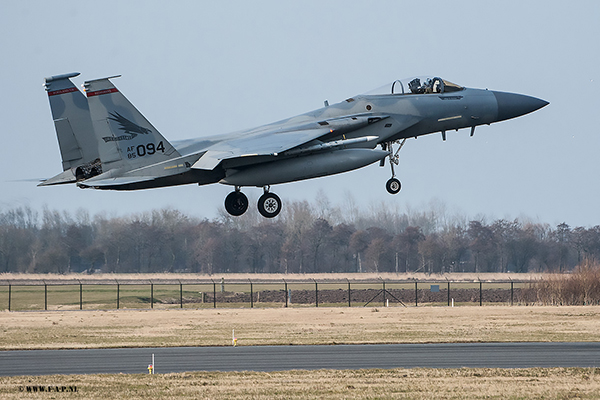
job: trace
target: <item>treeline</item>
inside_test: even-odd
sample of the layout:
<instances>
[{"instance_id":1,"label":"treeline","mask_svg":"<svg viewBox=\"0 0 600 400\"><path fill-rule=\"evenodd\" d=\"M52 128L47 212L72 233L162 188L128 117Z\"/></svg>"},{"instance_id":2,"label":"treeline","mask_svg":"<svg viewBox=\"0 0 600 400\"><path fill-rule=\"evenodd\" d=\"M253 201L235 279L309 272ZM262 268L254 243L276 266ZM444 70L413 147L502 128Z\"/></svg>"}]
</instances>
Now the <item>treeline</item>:
<instances>
[{"instance_id":1,"label":"treeline","mask_svg":"<svg viewBox=\"0 0 600 400\"><path fill-rule=\"evenodd\" d=\"M528 221L500 219L488 222L483 218L471 220L463 216L448 216L442 206L419 212L391 210L382 206L361 212L350 203L343 208L333 207L326 200L310 204L305 201L287 203L281 215L273 220L266 220L253 210L236 219L221 211L220 216L212 220L195 218L172 209L165 209L125 216L90 215L82 209L73 213L46 209L39 213L27 207L0 210L0 272L53 273L84 272L146 273L151 272L185 272L215 274L225 272L280 273L353 272L419 272L432 273L463 272L498 272L569 271L584 260L600 260L600 226L571 228L566 222L554 227L547 224Z\"/></svg>"}]
</instances>

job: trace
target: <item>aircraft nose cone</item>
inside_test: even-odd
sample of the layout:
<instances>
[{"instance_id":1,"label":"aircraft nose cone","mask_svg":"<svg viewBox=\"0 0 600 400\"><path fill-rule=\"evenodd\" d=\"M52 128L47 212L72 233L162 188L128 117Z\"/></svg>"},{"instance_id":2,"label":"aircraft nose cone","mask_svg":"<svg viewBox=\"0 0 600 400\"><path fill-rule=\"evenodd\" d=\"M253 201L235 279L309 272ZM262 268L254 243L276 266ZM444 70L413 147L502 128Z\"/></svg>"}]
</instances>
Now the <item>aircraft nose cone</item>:
<instances>
[{"instance_id":1,"label":"aircraft nose cone","mask_svg":"<svg viewBox=\"0 0 600 400\"><path fill-rule=\"evenodd\" d=\"M496 97L498 108L498 112L497 121L506 120L527 114L537 110L549 104L549 103L541 99L529 96L512 93L493 91L494 96Z\"/></svg>"}]
</instances>

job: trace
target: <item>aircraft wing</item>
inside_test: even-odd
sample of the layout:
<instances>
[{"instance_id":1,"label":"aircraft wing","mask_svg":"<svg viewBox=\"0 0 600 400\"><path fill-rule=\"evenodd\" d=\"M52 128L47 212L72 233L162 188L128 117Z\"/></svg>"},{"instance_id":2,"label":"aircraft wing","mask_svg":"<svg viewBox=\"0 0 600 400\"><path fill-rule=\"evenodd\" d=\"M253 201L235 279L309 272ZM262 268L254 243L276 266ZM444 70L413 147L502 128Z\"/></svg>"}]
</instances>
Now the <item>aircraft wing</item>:
<instances>
[{"instance_id":1,"label":"aircraft wing","mask_svg":"<svg viewBox=\"0 0 600 400\"><path fill-rule=\"evenodd\" d=\"M356 115L342 118L337 118L289 127L277 127L261 129L248 134L227 139L214 144L207 148L205 154L191 167L196 169L213 170L221 161L245 157L262 156L274 156L285 151L301 146L321 137L335 133L347 133L383 119L389 116Z\"/></svg>"}]
</instances>

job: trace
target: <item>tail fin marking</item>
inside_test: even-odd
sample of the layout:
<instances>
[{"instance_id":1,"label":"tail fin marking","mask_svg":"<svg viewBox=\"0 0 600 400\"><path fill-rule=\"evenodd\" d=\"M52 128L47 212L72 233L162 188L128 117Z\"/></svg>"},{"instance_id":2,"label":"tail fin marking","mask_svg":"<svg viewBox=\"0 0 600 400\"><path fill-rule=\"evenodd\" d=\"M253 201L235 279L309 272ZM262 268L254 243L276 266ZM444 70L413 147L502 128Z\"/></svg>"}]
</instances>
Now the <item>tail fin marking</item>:
<instances>
[{"instance_id":1,"label":"tail fin marking","mask_svg":"<svg viewBox=\"0 0 600 400\"><path fill-rule=\"evenodd\" d=\"M98 142L100 157L105 171L115 168L120 168L127 170L138 168L181 156L164 137L157 130L110 81L112 77L85 82L85 87L93 126Z\"/></svg>"}]
</instances>

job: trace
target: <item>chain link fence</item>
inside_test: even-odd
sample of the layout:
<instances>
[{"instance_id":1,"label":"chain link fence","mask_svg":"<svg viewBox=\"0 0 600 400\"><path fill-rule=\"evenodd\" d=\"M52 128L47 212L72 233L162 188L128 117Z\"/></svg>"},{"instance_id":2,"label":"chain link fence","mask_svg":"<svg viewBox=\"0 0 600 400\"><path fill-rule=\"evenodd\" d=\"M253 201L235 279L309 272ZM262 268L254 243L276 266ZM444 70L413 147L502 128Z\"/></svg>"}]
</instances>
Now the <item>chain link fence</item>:
<instances>
[{"instance_id":1,"label":"chain link fence","mask_svg":"<svg viewBox=\"0 0 600 400\"><path fill-rule=\"evenodd\" d=\"M183 280L161 279L154 280L140 279L128 279L34 280L24 279L0 281L0 309L11 311L106 309L203 308L305 307L414 306L505 305L532 304L536 302L535 281L470 281L368 280L315 280L299 279L261 280L189 279Z\"/></svg>"}]
</instances>

